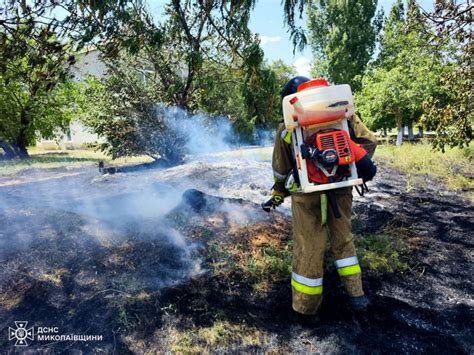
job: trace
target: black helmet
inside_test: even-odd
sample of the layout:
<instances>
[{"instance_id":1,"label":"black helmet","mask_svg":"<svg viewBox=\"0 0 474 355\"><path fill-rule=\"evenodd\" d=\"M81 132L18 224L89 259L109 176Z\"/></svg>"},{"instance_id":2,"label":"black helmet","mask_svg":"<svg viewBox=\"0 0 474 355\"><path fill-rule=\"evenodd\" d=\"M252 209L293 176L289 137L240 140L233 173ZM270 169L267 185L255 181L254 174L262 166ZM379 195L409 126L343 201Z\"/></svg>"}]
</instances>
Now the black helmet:
<instances>
[{"instance_id":1,"label":"black helmet","mask_svg":"<svg viewBox=\"0 0 474 355\"><path fill-rule=\"evenodd\" d=\"M281 98L283 98L286 96L296 93L297 91L298 86L303 83L312 80L308 78L303 76L297 76L288 81L281 91Z\"/></svg>"}]
</instances>

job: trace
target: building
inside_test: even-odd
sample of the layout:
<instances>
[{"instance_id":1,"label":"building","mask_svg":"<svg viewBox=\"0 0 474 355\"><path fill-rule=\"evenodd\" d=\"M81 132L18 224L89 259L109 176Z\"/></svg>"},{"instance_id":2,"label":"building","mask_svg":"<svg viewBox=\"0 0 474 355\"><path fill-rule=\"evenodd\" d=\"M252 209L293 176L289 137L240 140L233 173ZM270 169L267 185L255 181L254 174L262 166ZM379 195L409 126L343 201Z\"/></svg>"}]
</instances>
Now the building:
<instances>
[{"instance_id":1,"label":"building","mask_svg":"<svg viewBox=\"0 0 474 355\"><path fill-rule=\"evenodd\" d=\"M68 149L76 149L99 142L102 140L87 127L78 121L72 121L69 128L60 139L52 140L40 139L36 145L45 150ZM106 65L100 60L100 51L94 48L90 48L79 52L76 56L76 63L72 66L71 71L73 75L73 80L80 81L88 77L93 76L99 78L104 76L106 72Z\"/></svg>"}]
</instances>

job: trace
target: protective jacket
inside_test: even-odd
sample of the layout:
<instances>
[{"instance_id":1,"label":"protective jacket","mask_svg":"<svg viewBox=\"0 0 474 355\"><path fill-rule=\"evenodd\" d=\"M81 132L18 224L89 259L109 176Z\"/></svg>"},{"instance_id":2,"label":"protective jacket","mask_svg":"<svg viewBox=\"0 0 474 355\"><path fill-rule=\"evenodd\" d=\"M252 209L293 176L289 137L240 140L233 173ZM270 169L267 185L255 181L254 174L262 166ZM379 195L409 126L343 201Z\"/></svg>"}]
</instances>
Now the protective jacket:
<instances>
[{"instance_id":1,"label":"protective jacket","mask_svg":"<svg viewBox=\"0 0 474 355\"><path fill-rule=\"evenodd\" d=\"M321 222L321 192L307 193L295 193L291 195L294 243L291 282L292 290L293 310L303 314L315 314L321 304L323 288L323 264L326 241L326 235L329 234L332 253L335 259L335 265L349 296L354 297L363 295L360 266L357 258L351 231L352 188L334 189L341 217L336 219L329 208L327 212L327 222L324 226ZM285 192L285 181L287 177L293 171L294 163L291 148L285 128L282 123L277 130L272 161L272 165L275 182L274 189L281 192ZM376 136L362 123L358 116L354 115L348 119L351 139L362 146L372 158L377 144Z\"/></svg>"}]
</instances>

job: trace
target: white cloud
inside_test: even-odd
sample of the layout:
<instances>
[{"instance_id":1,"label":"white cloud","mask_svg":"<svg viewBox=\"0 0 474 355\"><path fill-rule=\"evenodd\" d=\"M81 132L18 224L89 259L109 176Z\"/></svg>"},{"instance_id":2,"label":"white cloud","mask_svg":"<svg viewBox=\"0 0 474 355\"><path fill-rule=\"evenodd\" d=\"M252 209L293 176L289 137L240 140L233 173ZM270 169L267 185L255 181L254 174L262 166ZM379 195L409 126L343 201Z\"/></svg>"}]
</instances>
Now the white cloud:
<instances>
[{"instance_id":1,"label":"white cloud","mask_svg":"<svg viewBox=\"0 0 474 355\"><path fill-rule=\"evenodd\" d=\"M305 57L299 57L293 62L293 66L298 75L309 77L310 77L311 63L310 59L309 59Z\"/></svg>"},{"instance_id":2,"label":"white cloud","mask_svg":"<svg viewBox=\"0 0 474 355\"><path fill-rule=\"evenodd\" d=\"M281 41L282 39L282 37L280 36L267 36L263 35L261 36L260 37L261 41L261 45L264 46L267 44L272 43L277 43Z\"/></svg>"}]
</instances>

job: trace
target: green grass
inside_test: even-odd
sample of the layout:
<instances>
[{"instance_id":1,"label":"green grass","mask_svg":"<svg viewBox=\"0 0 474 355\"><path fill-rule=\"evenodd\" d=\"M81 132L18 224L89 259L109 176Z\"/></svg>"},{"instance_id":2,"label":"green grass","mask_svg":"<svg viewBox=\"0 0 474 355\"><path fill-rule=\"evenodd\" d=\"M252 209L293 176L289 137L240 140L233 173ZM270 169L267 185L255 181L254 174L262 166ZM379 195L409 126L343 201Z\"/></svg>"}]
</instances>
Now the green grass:
<instances>
[{"instance_id":1,"label":"green grass","mask_svg":"<svg viewBox=\"0 0 474 355\"><path fill-rule=\"evenodd\" d=\"M368 270L383 273L392 273L405 270L409 267L401 258L402 255L410 251L406 243L402 241L401 236L393 233L389 230L383 234L355 235L354 242L356 247L357 253L363 272ZM335 272L334 257L330 250L330 238L328 238L324 258L324 266L325 272ZM402 232L406 234L407 231Z\"/></svg>"},{"instance_id":2,"label":"green grass","mask_svg":"<svg viewBox=\"0 0 474 355\"><path fill-rule=\"evenodd\" d=\"M237 275L256 291L261 292L267 292L275 283L288 281L291 270L293 241L289 240L276 245L267 245L255 248L250 246L246 243L236 243L228 247L224 247L216 241L212 241L208 247L207 258L215 277L230 283ZM409 252L408 247L399 237L390 233L377 235L357 235L355 241L357 252L363 269L383 273L392 273L406 270L408 266L401 256ZM329 243L325 255L325 272L334 272L334 258L330 252Z\"/></svg>"},{"instance_id":3,"label":"green grass","mask_svg":"<svg viewBox=\"0 0 474 355\"><path fill-rule=\"evenodd\" d=\"M253 288L257 291L267 291L273 283L287 279L291 271L292 251L292 242L288 241L287 243L283 244L278 248L271 246L266 246L256 250L247 255L245 262L240 265L244 274L246 275L251 282Z\"/></svg>"},{"instance_id":4,"label":"green grass","mask_svg":"<svg viewBox=\"0 0 474 355\"><path fill-rule=\"evenodd\" d=\"M454 190L466 190L464 195L469 201L474 202L474 183L472 166L474 155L474 149L472 145L462 150L457 148L447 149L445 153L434 151L430 145L426 143L414 144L405 143L401 146L385 145L378 145L374 159L380 164L386 164L406 174L407 176L407 184L406 188L408 192L417 185L423 185L427 184L426 178L429 176L434 178L443 184L446 188Z\"/></svg>"},{"instance_id":5,"label":"green grass","mask_svg":"<svg viewBox=\"0 0 474 355\"><path fill-rule=\"evenodd\" d=\"M101 152L83 149L79 150L55 151L43 151L35 147L32 147L28 149L31 158L22 160L18 159L6 161L0 161L0 175L11 175L29 169L45 169L63 167L78 167L78 166L95 164L102 160L106 163L112 163L115 165L134 164L152 162L151 158L145 156L121 158L115 160Z\"/></svg>"},{"instance_id":6,"label":"green grass","mask_svg":"<svg viewBox=\"0 0 474 355\"><path fill-rule=\"evenodd\" d=\"M356 249L363 269L376 271L393 273L393 272L406 270L408 266L405 262L401 261L400 256L407 248L401 240L385 235L358 235L355 239Z\"/></svg>"}]
</instances>

